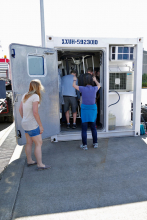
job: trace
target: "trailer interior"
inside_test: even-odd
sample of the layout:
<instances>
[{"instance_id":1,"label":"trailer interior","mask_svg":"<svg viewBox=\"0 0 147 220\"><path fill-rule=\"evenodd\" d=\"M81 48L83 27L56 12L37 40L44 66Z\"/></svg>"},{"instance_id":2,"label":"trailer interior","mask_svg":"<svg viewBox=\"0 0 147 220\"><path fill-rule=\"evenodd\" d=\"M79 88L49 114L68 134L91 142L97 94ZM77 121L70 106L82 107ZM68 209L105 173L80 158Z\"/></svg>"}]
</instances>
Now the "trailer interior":
<instances>
[{"instance_id":1,"label":"trailer interior","mask_svg":"<svg viewBox=\"0 0 147 220\"><path fill-rule=\"evenodd\" d=\"M92 67L94 73L94 71L99 72L99 76L98 77L101 84L101 87L99 93L98 98L96 102L98 110L97 119L96 124L97 130L102 130L104 127L104 120L103 116L104 116L103 112L104 106L103 108L104 103L103 84L103 80L104 74L102 58L103 56L103 51L80 51L82 50L76 51L78 50L74 51L60 50L62 51L58 51L58 71L62 77L70 74L72 70L76 70L77 72L77 78L82 74L88 73L87 72L88 67ZM76 129L72 129L73 118L72 115L72 111L71 107L69 110L70 114L70 121L71 127L70 129L66 128L67 126L66 119L64 111L64 105L60 105L60 118L61 132L74 132L72 131L77 132L81 131L81 122L80 107L80 103L78 99L77 118L76 123L77 127Z\"/></svg>"}]
</instances>

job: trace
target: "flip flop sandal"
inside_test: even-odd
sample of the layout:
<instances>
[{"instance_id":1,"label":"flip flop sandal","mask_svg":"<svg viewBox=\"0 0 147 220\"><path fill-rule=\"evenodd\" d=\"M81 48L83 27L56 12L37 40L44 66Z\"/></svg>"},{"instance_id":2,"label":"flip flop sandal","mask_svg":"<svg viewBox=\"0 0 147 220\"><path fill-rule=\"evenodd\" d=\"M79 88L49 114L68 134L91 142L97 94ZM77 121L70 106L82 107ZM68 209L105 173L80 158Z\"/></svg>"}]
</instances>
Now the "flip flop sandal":
<instances>
[{"instance_id":1,"label":"flip flop sandal","mask_svg":"<svg viewBox=\"0 0 147 220\"><path fill-rule=\"evenodd\" d=\"M28 167L32 166L37 164L37 162L35 162L31 164L27 164Z\"/></svg>"},{"instance_id":2,"label":"flip flop sandal","mask_svg":"<svg viewBox=\"0 0 147 220\"><path fill-rule=\"evenodd\" d=\"M49 169L51 168L51 166L45 165L45 167L37 167L37 171L39 171Z\"/></svg>"}]
</instances>

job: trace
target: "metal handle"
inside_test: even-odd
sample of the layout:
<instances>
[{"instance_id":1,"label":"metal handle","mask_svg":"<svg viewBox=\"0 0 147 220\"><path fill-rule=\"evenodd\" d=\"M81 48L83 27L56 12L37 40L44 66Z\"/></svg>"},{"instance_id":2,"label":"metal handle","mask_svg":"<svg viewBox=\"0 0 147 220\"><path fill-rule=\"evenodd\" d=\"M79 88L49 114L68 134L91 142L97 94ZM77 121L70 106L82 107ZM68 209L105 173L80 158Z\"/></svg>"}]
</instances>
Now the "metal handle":
<instances>
[{"instance_id":1,"label":"metal handle","mask_svg":"<svg viewBox=\"0 0 147 220\"><path fill-rule=\"evenodd\" d=\"M14 98L13 107L15 104L15 102L18 102L18 96L21 95L23 95L15 92L14 93Z\"/></svg>"},{"instance_id":2,"label":"metal handle","mask_svg":"<svg viewBox=\"0 0 147 220\"><path fill-rule=\"evenodd\" d=\"M17 137L19 140L22 136L20 130L17 130L17 135L14 137Z\"/></svg>"},{"instance_id":3,"label":"metal handle","mask_svg":"<svg viewBox=\"0 0 147 220\"><path fill-rule=\"evenodd\" d=\"M15 49L12 49L11 51L11 55L14 59L15 57Z\"/></svg>"},{"instance_id":4,"label":"metal handle","mask_svg":"<svg viewBox=\"0 0 147 220\"><path fill-rule=\"evenodd\" d=\"M49 50L45 50L47 51L44 51L44 54L50 55L49 54L51 55L54 54L54 51Z\"/></svg>"}]
</instances>

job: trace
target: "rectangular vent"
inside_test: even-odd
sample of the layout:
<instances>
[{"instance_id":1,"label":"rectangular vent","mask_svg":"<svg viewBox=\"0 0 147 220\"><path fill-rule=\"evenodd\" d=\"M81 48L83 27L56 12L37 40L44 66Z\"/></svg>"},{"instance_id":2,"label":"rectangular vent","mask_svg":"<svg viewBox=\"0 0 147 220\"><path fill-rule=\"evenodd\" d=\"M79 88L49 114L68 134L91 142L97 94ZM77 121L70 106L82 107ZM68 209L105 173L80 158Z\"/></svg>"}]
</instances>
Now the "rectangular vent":
<instances>
[{"instance_id":1,"label":"rectangular vent","mask_svg":"<svg viewBox=\"0 0 147 220\"><path fill-rule=\"evenodd\" d=\"M127 77L127 73L109 73L109 90L126 90L126 80L127 82L126 77ZM120 84L115 84L115 79L120 79Z\"/></svg>"}]
</instances>

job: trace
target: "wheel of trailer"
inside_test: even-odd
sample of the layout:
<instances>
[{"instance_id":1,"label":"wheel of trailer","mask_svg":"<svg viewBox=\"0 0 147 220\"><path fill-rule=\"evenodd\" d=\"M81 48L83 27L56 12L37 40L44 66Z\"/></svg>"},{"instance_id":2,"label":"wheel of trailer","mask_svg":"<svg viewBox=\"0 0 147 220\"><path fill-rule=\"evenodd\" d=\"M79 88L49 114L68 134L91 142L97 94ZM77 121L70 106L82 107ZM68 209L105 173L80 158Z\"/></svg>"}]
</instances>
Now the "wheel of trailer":
<instances>
[{"instance_id":1,"label":"wheel of trailer","mask_svg":"<svg viewBox=\"0 0 147 220\"><path fill-rule=\"evenodd\" d=\"M7 122L13 123L13 119L14 121L13 116L13 105L12 96L8 96L10 97L7 97L7 100L9 112L9 116L7 116Z\"/></svg>"}]
</instances>

